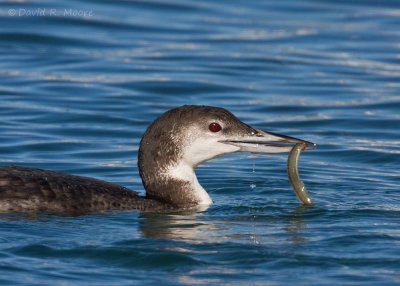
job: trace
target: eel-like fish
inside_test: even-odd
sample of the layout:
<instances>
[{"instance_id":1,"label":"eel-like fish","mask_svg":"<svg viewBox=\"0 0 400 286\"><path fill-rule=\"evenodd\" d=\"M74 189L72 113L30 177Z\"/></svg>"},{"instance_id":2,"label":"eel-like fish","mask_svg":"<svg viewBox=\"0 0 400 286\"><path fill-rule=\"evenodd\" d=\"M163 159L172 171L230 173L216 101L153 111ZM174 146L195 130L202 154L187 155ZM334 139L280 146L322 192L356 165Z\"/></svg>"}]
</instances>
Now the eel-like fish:
<instances>
[{"instance_id":1,"label":"eel-like fish","mask_svg":"<svg viewBox=\"0 0 400 286\"><path fill-rule=\"evenodd\" d=\"M301 202L305 205L312 205L312 202L306 189L304 185L299 176L298 167L298 162L301 151L305 149L306 145L303 143L297 143L292 149L289 154L287 167L288 177L291 184L295 193Z\"/></svg>"}]
</instances>

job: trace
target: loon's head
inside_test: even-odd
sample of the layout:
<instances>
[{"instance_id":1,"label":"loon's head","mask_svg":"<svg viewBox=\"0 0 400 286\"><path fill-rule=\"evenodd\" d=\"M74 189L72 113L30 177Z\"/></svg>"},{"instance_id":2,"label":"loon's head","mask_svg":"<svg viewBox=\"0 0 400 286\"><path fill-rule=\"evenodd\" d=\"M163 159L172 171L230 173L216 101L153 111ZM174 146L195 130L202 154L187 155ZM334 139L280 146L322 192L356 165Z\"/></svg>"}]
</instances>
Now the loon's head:
<instances>
[{"instance_id":1,"label":"loon's head","mask_svg":"<svg viewBox=\"0 0 400 286\"><path fill-rule=\"evenodd\" d=\"M299 139L256 129L242 122L230 112L222 108L207 106L186 105L169 110L156 119L147 129L140 143L138 164L140 173L148 198L159 200L180 207L209 206L212 202L206 191L201 187L194 172L194 168L201 163L221 155L236 152L271 153L289 152L295 143L304 143L308 147L312 147L316 144Z\"/></svg>"}]
</instances>

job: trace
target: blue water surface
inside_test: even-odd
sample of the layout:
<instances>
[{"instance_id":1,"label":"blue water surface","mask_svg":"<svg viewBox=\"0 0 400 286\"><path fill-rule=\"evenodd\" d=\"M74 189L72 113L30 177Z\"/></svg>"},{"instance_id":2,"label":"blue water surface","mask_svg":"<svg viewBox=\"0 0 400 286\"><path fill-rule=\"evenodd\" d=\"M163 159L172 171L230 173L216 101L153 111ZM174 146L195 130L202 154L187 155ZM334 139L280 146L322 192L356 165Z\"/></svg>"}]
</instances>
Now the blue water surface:
<instances>
[{"instance_id":1,"label":"blue water surface","mask_svg":"<svg viewBox=\"0 0 400 286\"><path fill-rule=\"evenodd\" d=\"M29 166L62 171L111 181L144 193L138 173L136 157L140 138L149 123L165 110L185 104L203 104L225 107L249 124L264 129L306 139L318 143L318 149L303 153L300 160L300 173L315 203L315 207L302 207L294 196L286 175L287 154L265 155L233 154L207 162L197 169L199 180L215 202L207 211L192 214L154 215L133 211L111 212L74 217L39 214L0 214L0 285L327 285L400 285L400 1L290 1L199 1L179 0L103 1L95 0L0 1L0 164Z\"/></svg>"}]
</instances>

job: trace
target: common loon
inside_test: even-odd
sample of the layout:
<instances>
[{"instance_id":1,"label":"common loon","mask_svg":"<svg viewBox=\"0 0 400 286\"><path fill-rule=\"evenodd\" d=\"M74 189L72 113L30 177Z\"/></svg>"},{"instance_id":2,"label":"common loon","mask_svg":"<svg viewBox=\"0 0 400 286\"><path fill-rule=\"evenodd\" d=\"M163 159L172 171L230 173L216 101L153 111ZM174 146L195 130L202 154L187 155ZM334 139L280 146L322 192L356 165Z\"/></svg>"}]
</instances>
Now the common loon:
<instances>
[{"instance_id":1,"label":"common loon","mask_svg":"<svg viewBox=\"0 0 400 286\"><path fill-rule=\"evenodd\" d=\"M315 146L313 143L299 139L253 128L241 121L226 109L208 106L186 105L169 110L157 118L147 129L140 143L138 162L139 171L146 193L145 198L127 188L101 180L58 172L32 168L15 166L8 166L0 167L0 212L39 212L79 214L107 210L135 209L144 211L157 212L207 208L213 201L199 183L193 169L203 162L224 154L236 152L277 153L290 151L294 144L302 142L309 147Z\"/></svg>"}]
</instances>

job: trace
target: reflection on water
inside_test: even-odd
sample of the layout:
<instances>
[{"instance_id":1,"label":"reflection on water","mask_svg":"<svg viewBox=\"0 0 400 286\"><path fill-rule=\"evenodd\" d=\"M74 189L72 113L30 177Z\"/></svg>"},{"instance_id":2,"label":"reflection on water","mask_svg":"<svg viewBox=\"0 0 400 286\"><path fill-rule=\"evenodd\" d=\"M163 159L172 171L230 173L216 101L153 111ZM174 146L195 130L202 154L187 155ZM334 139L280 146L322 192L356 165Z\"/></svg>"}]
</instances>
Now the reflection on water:
<instances>
[{"instance_id":1,"label":"reflection on water","mask_svg":"<svg viewBox=\"0 0 400 286\"><path fill-rule=\"evenodd\" d=\"M193 212L194 213L174 214L160 214L144 213L139 216L139 229L143 237L161 239L174 239L187 240L193 242L215 242L211 239L216 235L212 235L220 230L215 225L199 218L197 213Z\"/></svg>"},{"instance_id":2,"label":"reflection on water","mask_svg":"<svg viewBox=\"0 0 400 286\"><path fill-rule=\"evenodd\" d=\"M264 244L268 244L281 238L274 238L276 230L275 224L282 225L284 232L282 236L286 237L288 241L294 244L300 244L308 242L303 234L306 227L304 220L305 212L312 207L298 206L291 212L277 216L264 216L260 218L255 215L247 214L243 216L235 217L229 219L213 220L208 219L201 213L195 213L169 214L143 213L139 215L139 231L143 237L157 239L172 239L195 243L204 244L221 243L229 241L248 242L255 245ZM243 232L239 233L237 229L248 230Z\"/></svg>"},{"instance_id":3,"label":"reflection on water","mask_svg":"<svg viewBox=\"0 0 400 286\"><path fill-rule=\"evenodd\" d=\"M303 218L304 214L307 209L312 208L312 206L308 206L300 205L294 209L292 213L290 213L287 226L286 225L285 229L289 235L289 236L288 240L295 244L302 244L307 242L307 241L303 235L304 230L306 227L306 225Z\"/></svg>"}]
</instances>

